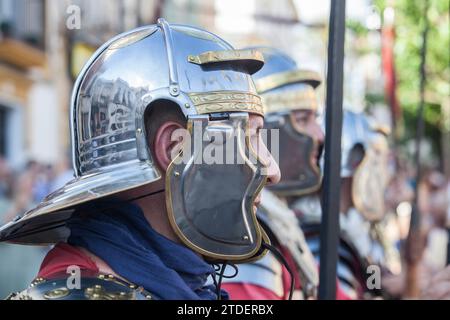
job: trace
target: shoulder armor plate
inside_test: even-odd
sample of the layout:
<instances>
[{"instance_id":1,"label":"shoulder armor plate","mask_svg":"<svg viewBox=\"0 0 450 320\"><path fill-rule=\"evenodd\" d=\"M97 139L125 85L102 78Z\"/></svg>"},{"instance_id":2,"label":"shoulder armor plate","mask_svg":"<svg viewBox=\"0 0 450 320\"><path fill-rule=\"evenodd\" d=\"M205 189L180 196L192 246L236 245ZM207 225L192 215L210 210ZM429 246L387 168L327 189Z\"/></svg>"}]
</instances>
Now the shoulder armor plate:
<instances>
[{"instance_id":1,"label":"shoulder armor plate","mask_svg":"<svg viewBox=\"0 0 450 320\"><path fill-rule=\"evenodd\" d=\"M266 224L279 244L289 250L290 253L298 268L300 279L305 296L315 296L318 286L319 277L316 262L312 253L307 245L303 231L294 212L279 198L269 191L262 189L262 200L260 208L257 213L258 217Z\"/></svg>"},{"instance_id":2,"label":"shoulder armor plate","mask_svg":"<svg viewBox=\"0 0 450 320\"><path fill-rule=\"evenodd\" d=\"M99 274L95 274L87 276L82 275L78 286L71 281L68 274L61 274L50 279L36 278L27 289L17 293L10 294L6 299L9 300L147 300L156 299L153 295L149 293L142 288L127 282L112 275Z\"/></svg>"}]
</instances>

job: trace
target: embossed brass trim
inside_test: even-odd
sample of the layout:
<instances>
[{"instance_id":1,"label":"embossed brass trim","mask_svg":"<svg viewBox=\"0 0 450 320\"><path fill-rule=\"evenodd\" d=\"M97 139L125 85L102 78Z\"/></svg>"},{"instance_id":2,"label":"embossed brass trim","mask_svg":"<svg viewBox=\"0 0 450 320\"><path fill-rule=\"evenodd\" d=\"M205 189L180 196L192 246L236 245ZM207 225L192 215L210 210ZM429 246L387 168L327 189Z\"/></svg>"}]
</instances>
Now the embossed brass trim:
<instances>
[{"instance_id":1,"label":"embossed brass trim","mask_svg":"<svg viewBox=\"0 0 450 320\"><path fill-rule=\"evenodd\" d=\"M294 90L288 91L281 93L267 93L261 95L263 103L265 113L278 112L283 111L303 109L312 110L318 110L318 104L317 97L315 91L312 87L306 86L299 90Z\"/></svg>"},{"instance_id":2,"label":"embossed brass trim","mask_svg":"<svg viewBox=\"0 0 450 320\"><path fill-rule=\"evenodd\" d=\"M261 63L261 66L264 62L264 58L262 53L256 50L252 49L246 49L242 50L231 50L215 51L211 51L205 52L199 55L188 55L188 61L195 64L202 65L211 63L224 62L238 61L247 60L252 60Z\"/></svg>"},{"instance_id":3,"label":"embossed brass trim","mask_svg":"<svg viewBox=\"0 0 450 320\"><path fill-rule=\"evenodd\" d=\"M90 287L85 289L84 293L86 297L90 300L134 300L135 296L134 292L117 291L111 292L107 291L103 286L99 285L94 285L96 286Z\"/></svg>"},{"instance_id":4,"label":"embossed brass trim","mask_svg":"<svg viewBox=\"0 0 450 320\"><path fill-rule=\"evenodd\" d=\"M227 91L215 91L217 92L199 93L190 93L189 96L196 108L198 114L203 114L221 112L243 112L256 113L264 116L264 111L261 99L258 95L247 92Z\"/></svg>"},{"instance_id":5,"label":"embossed brass trim","mask_svg":"<svg viewBox=\"0 0 450 320\"><path fill-rule=\"evenodd\" d=\"M258 93L262 93L267 91L284 85L302 82L309 82L314 86L312 87L317 87L321 83L322 79L320 75L317 72L308 70L297 70L291 71L277 73L264 77L260 79L255 82Z\"/></svg>"}]
</instances>

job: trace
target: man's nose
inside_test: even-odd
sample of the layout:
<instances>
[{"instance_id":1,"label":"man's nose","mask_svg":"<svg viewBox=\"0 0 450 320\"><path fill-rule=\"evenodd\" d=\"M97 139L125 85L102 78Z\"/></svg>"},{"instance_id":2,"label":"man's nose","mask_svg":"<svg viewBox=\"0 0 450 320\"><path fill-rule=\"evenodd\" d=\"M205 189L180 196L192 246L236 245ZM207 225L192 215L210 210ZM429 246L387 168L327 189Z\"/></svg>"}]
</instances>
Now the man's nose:
<instances>
[{"instance_id":1,"label":"man's nose","mask_svg":"<svg viewBox=\"0 0 450 320\"><path fill-rule=\"evenodd\" d=\"M319 144L323 144L324 142L325 136L324 132L321 127L318 123L314 123L314 125L312 125L310 129L311 131L311 135L318 143Z\"/></svg>"},{"instance_id":2,"label":"man's nose","mask_svg":"<svg viewBox=\"0 0 450 320\"><path fill-rule=\"evenodd\" d=\"M269 153L270 157L270 163L268 167L267 168L267 185L273 185L278 184L281 178L281 174L280 169L277 163L273 157Z\"/></svg>"}]
</instances>

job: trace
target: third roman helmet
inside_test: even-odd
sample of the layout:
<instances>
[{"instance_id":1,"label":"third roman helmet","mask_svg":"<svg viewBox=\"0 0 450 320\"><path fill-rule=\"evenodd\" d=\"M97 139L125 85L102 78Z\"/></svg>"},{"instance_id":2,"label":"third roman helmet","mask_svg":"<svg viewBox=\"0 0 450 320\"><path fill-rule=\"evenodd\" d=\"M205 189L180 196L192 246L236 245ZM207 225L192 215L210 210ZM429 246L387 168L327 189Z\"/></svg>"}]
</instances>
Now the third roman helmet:
<instances>
[{"instance_id":1,"label":"third roman helmet","mask_svg":"<svg viewBox=\"0 0 450 320\"><path fill-rule=\"evenodd\" d=\"M355 207L368 221L377 221L383 218L385 212L384 203L384 194L389 180L388 169L388 162L389 148L387 137L390 131L363 113L354 112L349 110L344 110L343 119L341 161L341 178L347 178L352 177L352 200Z\"/></svg>"}]
</instances>

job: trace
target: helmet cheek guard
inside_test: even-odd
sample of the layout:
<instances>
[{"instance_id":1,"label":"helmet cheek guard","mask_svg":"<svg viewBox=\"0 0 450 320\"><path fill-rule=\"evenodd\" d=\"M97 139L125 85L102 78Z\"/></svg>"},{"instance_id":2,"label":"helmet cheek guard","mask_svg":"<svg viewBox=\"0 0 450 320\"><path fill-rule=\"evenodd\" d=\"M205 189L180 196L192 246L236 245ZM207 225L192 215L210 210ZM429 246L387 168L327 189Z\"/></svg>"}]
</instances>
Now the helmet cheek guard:
<instances>
[{"instance_id":1,"label":"helmet cheek guard","mask_svg":"<svg viewBox=\"0 0 450 320\"><path fill-rule=\"evenodd\" d=\"M279 166L282 171L282 176L281 181L277 184L267 188L280 196L297 196L314 192L320 188L322 177L314 152L318 149L316 141L307 133L302 130L296 123L291 112L286 112L266 116L266 129L278 129L279 139L279 148L278 152L279 156ZM278 154L271 143L271 153Z\"/></svg>"},{"instance_id":2,"label":"helmet cheek guard","mask_svg":"<svg viewBox=\"0 0 450 320\"><path fill-rule=\"evenodd\" d=\"M232 113L216 120L207 115L191 116L188 120L188 130L191 140L182 147L182 151L173 159L166 172L166 202L169 219L172 227L184 244L208 259L240 262L247 261L260 254L262 241L269 242L256 217L254 206L254 200L265 184L264 165L253 152L248 136L248 113Z\"/></svg>"},{"instance_id":3,"label":"helmet cheek guard","mask_svg":"<svg viewBox=\"0 0 450 320\"><path fill-rule=\"evenodd\" d=\"M376 142L371 143L369 147L366 151L363 159L357 168L353 176L352 191L352 199L356 209L363 215L366 220L371 221L379 221L384 217L385 211L385 192L389 181L388 166L388 147L387 142L384 137Z\"/></svg>"}]
</instances>

